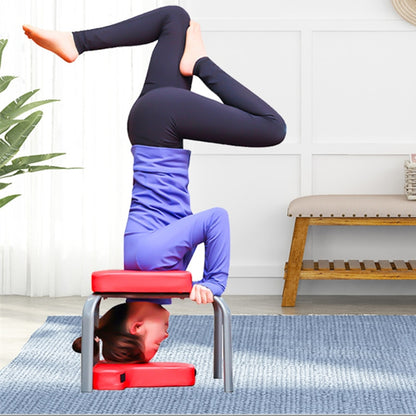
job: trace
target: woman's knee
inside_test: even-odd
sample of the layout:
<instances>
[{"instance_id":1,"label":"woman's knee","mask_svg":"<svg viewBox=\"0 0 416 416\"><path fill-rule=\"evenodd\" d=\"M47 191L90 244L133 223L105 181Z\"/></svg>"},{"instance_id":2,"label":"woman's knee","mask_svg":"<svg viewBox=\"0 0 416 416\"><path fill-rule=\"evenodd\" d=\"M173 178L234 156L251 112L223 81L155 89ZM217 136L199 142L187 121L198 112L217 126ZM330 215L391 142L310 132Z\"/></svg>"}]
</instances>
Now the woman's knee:
<instances>
[{"instance_id":1,"label":"woman's knee","mask_svg":"<svg viewBox=\"0 0 416 416\"><path fill-rule=\"evenodd\" d=\"M274 146L279 144L285 139L287 131L287 127L285 122L282 117L278 114L275 116L268 118L269 125L267 129L267 134L264 134L263 139L265 142L264 146Z\"/></svg>"},{"instance_id":2,"label":"woman's knee","mask_svg":"<svg viewBox=\"0 0 416 416\"><path fill-rule=\"evenodd\" d=\"M183 25L186 29L189 25L190 21L190 17L187 11L181 7L176 5L172 5L168 6L165 6L165 9L168 14L170 20L176 24Z\"/></svg>"},{"instance_id":3,"label":"woman's knee","mask_svg":"<svg viewBox=\"0 0 416 416\"><path fill-rule=\"evenodd\" d=\"M215 221L217 221L222 224L227 225L229 224L229 216L227 211L223 208L219 207L215 207L210 210L211 212L211 218Z\"/></svg>"},{"instance_id":4,"label":"woman's knee","mask_svg":"<svg viewBox=\"0 0 416 416\"><path fill-rule=\"evenodd\" d=\"M287 132L287 127L286 123L283 118L279 116L279 117L276 121L276 130L277 134L276 137L277 143L275 144L279 144L285 139Z\"/></svg>"}]
</instances>

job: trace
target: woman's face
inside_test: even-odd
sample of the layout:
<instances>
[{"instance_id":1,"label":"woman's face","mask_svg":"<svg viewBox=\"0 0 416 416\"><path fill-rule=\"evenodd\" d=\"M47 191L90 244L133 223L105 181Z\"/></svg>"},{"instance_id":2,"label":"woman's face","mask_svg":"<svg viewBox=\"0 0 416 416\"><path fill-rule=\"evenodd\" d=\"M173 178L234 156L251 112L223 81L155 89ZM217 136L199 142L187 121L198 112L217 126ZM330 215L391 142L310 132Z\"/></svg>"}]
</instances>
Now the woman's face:
<instances>
[{"instance_id":1,"label":"woman's face","mask_svg":"<svg viewBox=\"0 0 416 416\"><path fill-rule=\"evenodd\" d=\"M163 340L165 340L168 336L169 317L170 313L164 308L161 305L152 303L146 303L141 311L140 316L137 316L136 325L133 324L130 331L143 337L144 345L144 353L146 361L150 361L157 352Z\"/></svg>"}]
</instances>

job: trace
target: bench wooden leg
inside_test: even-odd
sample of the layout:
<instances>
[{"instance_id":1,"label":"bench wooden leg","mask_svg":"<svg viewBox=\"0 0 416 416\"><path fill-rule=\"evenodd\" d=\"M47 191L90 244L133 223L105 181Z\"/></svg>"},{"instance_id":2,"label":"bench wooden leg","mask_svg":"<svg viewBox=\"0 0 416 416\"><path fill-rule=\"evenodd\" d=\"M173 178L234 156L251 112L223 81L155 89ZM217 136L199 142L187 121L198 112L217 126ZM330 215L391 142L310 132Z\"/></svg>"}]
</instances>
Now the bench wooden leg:
<instances>
[{"instance_id":1,"label":"bench wooden leg","mask_svg":"<svg viewBox=\"0 0 416 416\"><path fill-rule=\"evenodd\" d=\"M285 280L282 301L282 307L291 306L295 306L299 280L302 264L305 246L310 220L309 218L304 218L298 217L295 222L291 246L289 258L285 275Z\"/></svg>"}]
</instances>

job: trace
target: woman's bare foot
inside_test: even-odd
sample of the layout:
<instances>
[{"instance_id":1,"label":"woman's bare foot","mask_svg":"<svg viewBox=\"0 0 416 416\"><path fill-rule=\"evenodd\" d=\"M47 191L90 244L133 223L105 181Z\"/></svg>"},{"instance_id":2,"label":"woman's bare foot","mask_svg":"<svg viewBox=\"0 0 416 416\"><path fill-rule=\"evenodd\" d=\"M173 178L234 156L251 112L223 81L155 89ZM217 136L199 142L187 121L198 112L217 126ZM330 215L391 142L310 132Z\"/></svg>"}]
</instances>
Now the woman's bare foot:
<instances>
[{"instance_id":1,"label":"woman's bare foot","mask_svg":"<svg viewBox=\"0 0 416 416\"><path fill-rule=\"evenodd\" d=\"M193 69L196 62L199 58L207 56L206 50L204 46L200 29L200 25L196 22L190 20L190 25L187 30L186 37L186 42L184 51L179 67L180 71L183 76L193 76Z\"/></svg>"},{"instance_id":2,"label":"woman's bare foot","mask_svg":"<svg viewBox=\"0 0 416 416\"><path fill-rule=\"evenodd\" d=\"M48 50L53 52L67 62L72 62L76 60L79 55L71 32L50 31L41 29L28 25L23 25L23 29L28 38L33 40L38 45Z\"/></svg>"}]
</instances>

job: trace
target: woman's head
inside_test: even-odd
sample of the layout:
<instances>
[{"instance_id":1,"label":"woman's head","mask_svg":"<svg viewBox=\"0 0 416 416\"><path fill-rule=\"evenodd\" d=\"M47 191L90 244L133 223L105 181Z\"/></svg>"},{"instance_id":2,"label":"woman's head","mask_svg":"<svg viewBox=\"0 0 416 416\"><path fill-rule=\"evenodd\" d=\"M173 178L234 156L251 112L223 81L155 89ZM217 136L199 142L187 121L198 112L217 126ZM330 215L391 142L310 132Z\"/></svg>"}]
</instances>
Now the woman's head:
<instances>
[{"instance_id":1,"label":"woman's head","mask_svg":"<svg viewBox=\"0 0 416 416\"><path fill-rule=\"evenodd\" d=\"M100 320L98 328L95 331L95 335L102 340L102 355L106 361L115 362L125 362L144 363L150 361L156 353L162 341L168 336L167 332L169 317L169 312L159 305L148 302L132 302L117 305L109 310ZM81 352L81 338L77 338L74 342L72 347L77 352ZM97 341L94 342L94 353L97 354L99 350Z\"/></svg>"},{"instance_id":2,"label":"woman's head","mask_svg":"<svg viewBox=\"0 0 416 416\"><path fill-rule=\"evenodd\" d=\"M143 351L146 362L151 360L157 352L162 341L168 337L169 316L169 312L159 304L148 302L131 302L126 323L129 333L142 339L143 345Z\"/></svg>"}]
</instances>

